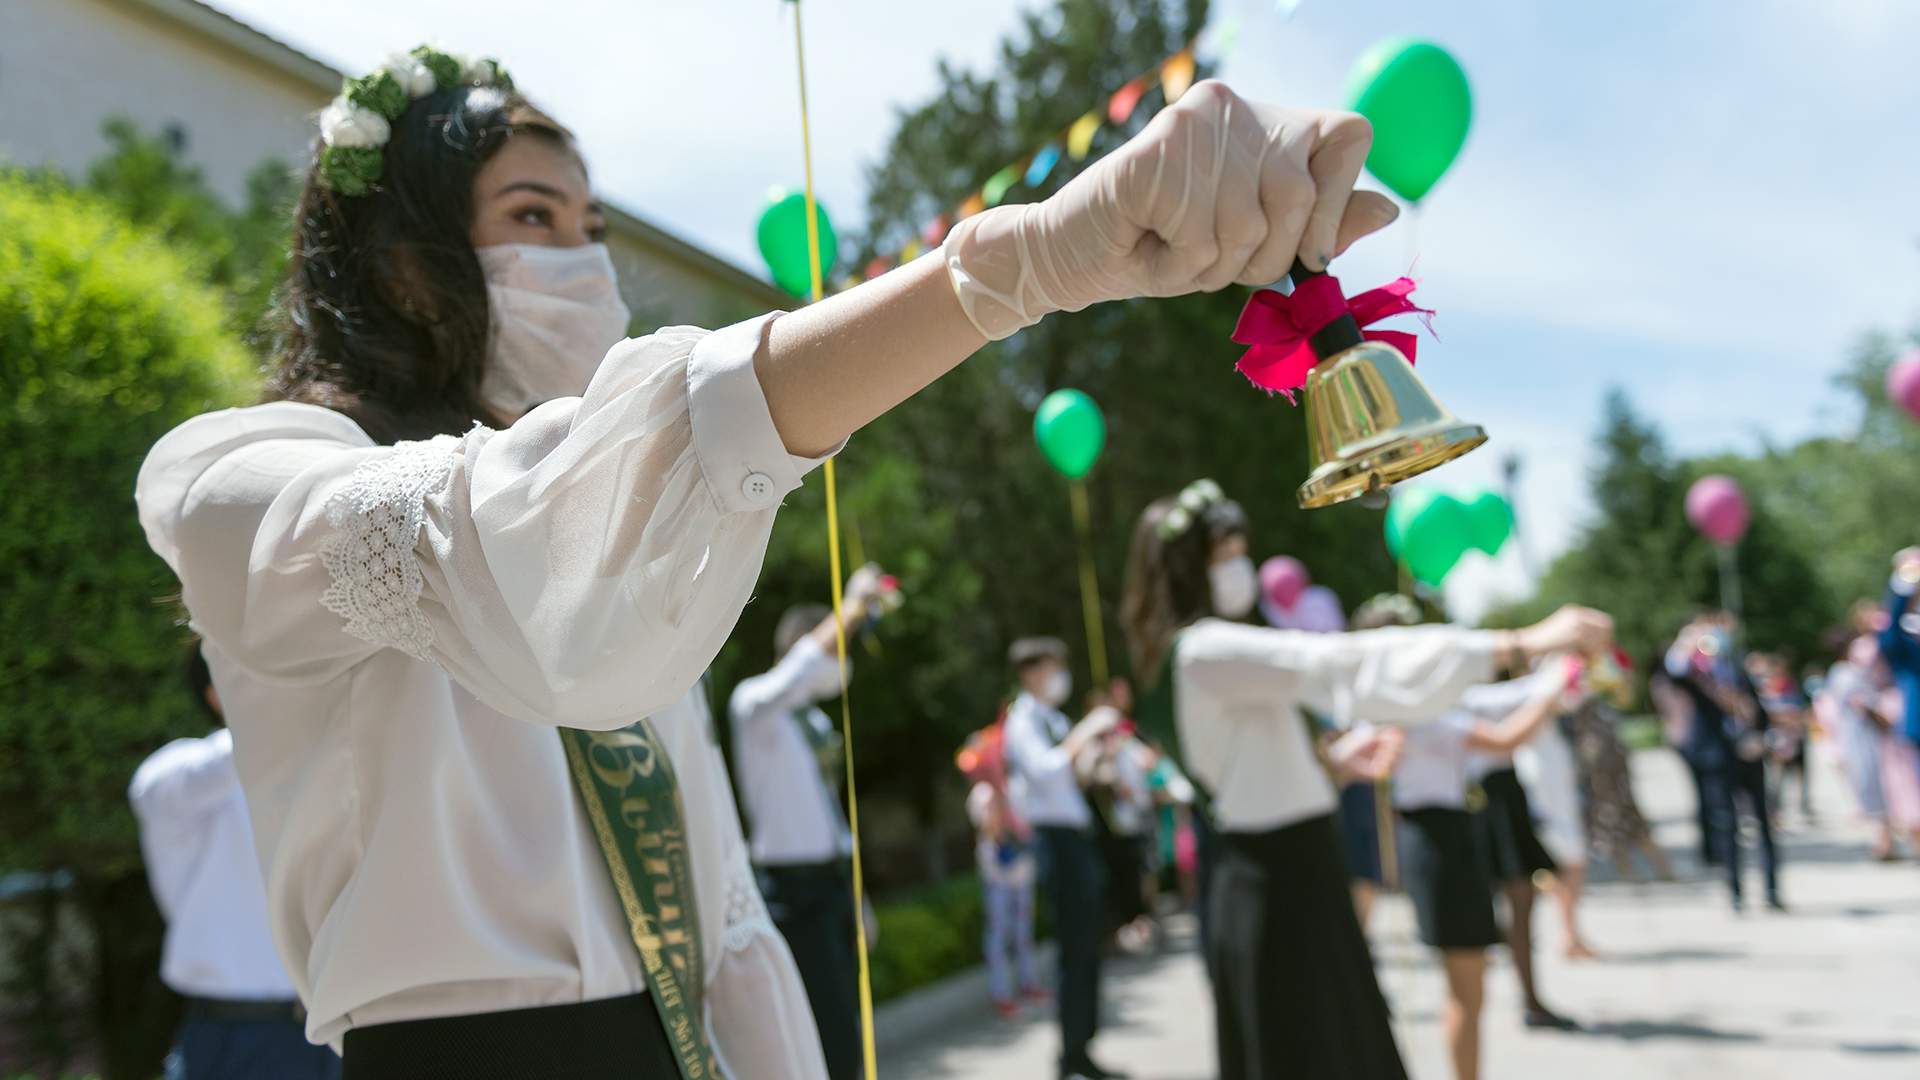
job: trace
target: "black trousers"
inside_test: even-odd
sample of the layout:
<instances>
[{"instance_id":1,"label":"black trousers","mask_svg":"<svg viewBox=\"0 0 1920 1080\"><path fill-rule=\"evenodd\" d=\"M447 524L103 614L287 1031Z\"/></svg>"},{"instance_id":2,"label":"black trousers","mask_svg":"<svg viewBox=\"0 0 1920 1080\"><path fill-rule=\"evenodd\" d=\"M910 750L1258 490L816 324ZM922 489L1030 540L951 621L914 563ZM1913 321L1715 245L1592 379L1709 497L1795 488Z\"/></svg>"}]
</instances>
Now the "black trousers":
<instances>
[{"instance_id":1,"label":"black trousers","mask_svg":"<svg viewBox=\"0 0 1920 1080\"><path fill-rule=\"evenodd\" d=\"M1769 816L1766 773L1764 763L1735 760L1726 766L1702 771L1702 799L1707 808L1710 830L1717 853L1724 861L1731 893L1736 902L1742 897L1741 864L1741 846L1739 840L1740 803L1756 821L1764 881L1768 898L1778 896L1777 859Z\"/></svg>"},{"instance_id":2,"label":"black trousers","mask_svg":"<svg viewBox=\"0 0 1920 1080\"><path fill-rule=\"evenodd\" d=\"M1091 833L1067 828L1041 826L1037 829L1043 872L1059 957L1058 1008L1062 1037L1062 1064L1069 1068L1086 1063L1088 1045L1097 1031L1100 1007L1099 985L1105 908L1105 881L1100 849Z\"/></svg>"},{"instance_id":3,"label":"black trousers","mask_svg":"<svg viewBox=\"0 0 1920 1080\"><path fill-rule=\"evenodd\" d=\"M581 1003L381 1024L351 1029L344 1037L342 1080L523 1080L530 1077L564 1077L570 1080L673 1080L679 1076L678 1065L653 1002L645 993Z\"/></svg>"},{"instance_id":4,"label":"black trousers","mask_svg":"<svg viewBox=\"0 0 1920 1080\"><path fill-rule=\"evenodd\" d=\"M770 865L758 867L758 881L772 919L794 955L815 1019L831 1080L856 1080L862 1072L855 932L849 864L839 860L813 864Z\"/></svg>"},{"instance_id":5,"label":"black trousers","mask_svg":"<svg viewBox=\"0 0 1920 1080\"><path fill-rule=\"evenodd\" d=\"M1701 866L1710 866L1720 865L1721 857L1716 838L1710 797L1708 776L1713 769L1701 766L1692 756L1683 754L1682 758L1687 768L1696 792L1696 822L1699 840Z\"/></svg>"}]
</instances>

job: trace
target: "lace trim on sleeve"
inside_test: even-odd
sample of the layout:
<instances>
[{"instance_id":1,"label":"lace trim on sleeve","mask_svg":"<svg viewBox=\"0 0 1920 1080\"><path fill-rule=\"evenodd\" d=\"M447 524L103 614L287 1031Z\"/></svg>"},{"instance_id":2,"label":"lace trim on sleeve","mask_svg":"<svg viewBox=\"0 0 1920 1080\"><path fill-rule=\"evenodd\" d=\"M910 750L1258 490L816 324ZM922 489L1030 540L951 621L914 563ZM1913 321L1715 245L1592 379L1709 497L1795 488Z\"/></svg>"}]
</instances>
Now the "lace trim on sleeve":
<instances>
[{"instance_id":1,"label":"lace trim on sleeve","mask_svg":"<svg viewBox=\"0 0 1920 1080\"><path fill-rule=\"evenodd\" d=\"M424 582L415 549L424 517L424 498L446 484L459 437L444 434L429 441L397 444L392 451L362 463L326 506L326 517L333 532L320 549L322 561L333 582L320 598L326 609L346 619L346 633L379 646L395 648L417 659L427 660L433 629L417 604Z\"/></svg>"},{"instance_id":2,"label":"lace trim on sleeve","mask_svg":"<svg viewBox=\"0 0 1920 1080\"><path fill-rule=\"evenodd\" d=\"M738 952L747 949L761 933L777 937L778 933L772 922L751 870L744 860L737 860L728 875L723 944L728 951Z\"/></svg>"}]
</instances>

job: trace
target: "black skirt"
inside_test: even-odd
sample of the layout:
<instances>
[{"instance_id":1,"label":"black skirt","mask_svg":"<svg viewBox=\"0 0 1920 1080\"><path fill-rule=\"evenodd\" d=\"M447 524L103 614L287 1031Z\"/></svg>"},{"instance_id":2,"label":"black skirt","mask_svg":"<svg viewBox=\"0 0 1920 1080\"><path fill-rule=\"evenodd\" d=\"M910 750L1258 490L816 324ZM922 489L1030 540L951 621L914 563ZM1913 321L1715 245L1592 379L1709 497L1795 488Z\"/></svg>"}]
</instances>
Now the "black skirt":
<instances>
[{"instance_id":1,"label":"black skirt","mask_svg":"<svg viewBox=\"0 0 1920 1080\"><path fill-rule=\"evenodd\" d=\"M1472 815L1461 809L1433 807L1401 811L1400 856L1402 883L1414 905L1420 941L1438 949L1480 949L1503 941L1495 916L1489 876L1475 838Z\"/></svg>"},{"instance_id":2,"label":"black skirt","mask_svg":"<svg viewBox=\"0 0 1920 1080\"><path fill-rule=\"evenodd\" d=\"M1371 954L1354 912L1340 837L1332 814L1260 833L1220 832L1210 898L1212 931L1208 948L1215 985L1217 1036L1221 1080L1282 1080L1329 1077L1344 1080L1405 1080L1406 1074L1395 1043L1387 1005L1376 980Z\"/></svg>"},{"instance_id":3,"label":"black skirt","mask_svg":"<svg viewBox=\"0 0 1920 1080\"><path fill-rule=\"evenodd\" d=\"M353 1028L344 1035L342 1080L524 1080L535 1076L572 1080L679 1080L679 1067L653 1003L645 993L579 1003L388 1023Z\"/></svg>"},{"instance_id":4,"label":"black skirt","mask_svg":"<svg viewBox=\"0 0 1920 1080\"><path fill-rule=\"evenodd\" d=\"M1348 869L1352 880L1382 884L1384 880L1379 842L1375 787L1371 783L1357 782L1344 786L1340 792L1338 818Z\"/></svg>"},{"instance_id":5,"label":"black skirt","mask_svg":"<svg viewBox=\"0 0 1920 1080\"><path fill-rule=\"evenodd\" d=\"M1514 770L1509 767L1488 774L1479 781L1486 802L1473 816L1476 835L1482 858L1492 881L1498 883L1530 880L1537 871L1556 869L1556 865L1537 835L1526 794Z\"/></svg>"}]
</instances>

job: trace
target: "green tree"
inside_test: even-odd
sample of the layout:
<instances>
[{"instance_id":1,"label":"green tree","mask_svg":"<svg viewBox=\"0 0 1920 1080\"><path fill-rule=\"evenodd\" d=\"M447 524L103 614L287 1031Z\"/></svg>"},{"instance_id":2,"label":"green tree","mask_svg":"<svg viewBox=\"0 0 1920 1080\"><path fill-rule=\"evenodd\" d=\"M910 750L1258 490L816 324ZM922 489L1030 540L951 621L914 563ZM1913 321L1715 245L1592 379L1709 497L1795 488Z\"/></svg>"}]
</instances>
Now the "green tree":
<instances>
[{"instance_id":1,"label":"green tree","mask_svg":"<svg viewBox=\"0 0 1920 1080\"><path fill-rule=\"evenodd\" d=\"M228 325L243 335L254 333L285 270L289 216L297 190L297 177L286 163L268 160L255 167L246 182L246 196L239 207L228 206L210 189L201 170L183 160L179 150L165 139L144 133L126 119L111 119L102 128L110 151L87 170L83 186L111 203L132 222L161 234L196 272L224 294L229 311Z\"/></svg>"},{"instance_id":2,"label":"green tree","mask_svg":"<svg viewBox=\"0 0 1920 1080\"><path fill-rule=\"evenodd\" d=\"M1859 412L1857 421L1844 434L1814 438L1740 462L1723 462L1777 518L1798 549L1813 555L1823 614L1837 621L1844 606L1855 598L1877 598L1885 586L1891 552L1920 541L1920 516L1913 511L1915 493L1920 491L1920 424L1887 399L1884 388L1886 370L1899 352L1920 343L1920 331L1903 341L1885 333L1868 334L1857 344L1835 383L1850 394Z\"/></svg>"},{"instance_id":3,"label":"green tree","mask_svg":"<svg viewBox=\"0 0 1920 1080\"><path fill-rule=\"evenodd\" d=\"M1113 669L1128 669L1115 615L1132 522L1150 500L1209 474L1248 507L1256 556L1288 551L1307 558L1315 576L1352 601L1394 586L1396 572L1379 539L1380 514L1354 506L1303 513L1293 493L1307 471L1302 415L1284 400L1258 393L1231 369L1241 350L1227 339L1247 293L1233 288L1214 295L1109 304L1049 319L984 352L854 438L841 461L845 522L858 522L865 555L902 573L909 602L881 628L878 655L854 645L856 757L864 797L911 813L867 815L868 837L877 856L896 839L938 846L932 826L958 820L958 793L950 756L964 733L991 721L1011 684L1004 660L1005 644L1020 634L1055 633L1073 644L1080 687L1088 678L1067 485L1049 470L1032 441L1033 411L1048 390L1072 386L1088 392L1107 413L1109 448L1089 478L1094 544ZM1035 149L1113 91L1194 37L1207 17L1203 0L1063 0L1025 16L990 74L940 67L940 88L922 104L902 110L886 152L870 173L866 253L894 249L1008 163ZM720 689L771 662L771 628L788 602L822 599L827 584L825 534L816 479L782 513L757 596L715 673ZM1138 129L1163 102L1154 90L1126 129L1105 128L1095 144L1096 157ZM1016 187L1009 199L1043 199L1078 167L1064 160L1041 189ZM876 856L872 877L883 883L894 869Z\"/></svg>"},{"instance_id":4,"label":"green tree","mask_svg":"<svg viewBox=\"0 0 1920 1080\"><path fill-rule=\"evenodd\" d=\"M125 787L136 763L169 738L205 730L179 679L183 641L171 574L146 546L130 502L136 471L148 447L164 432L195 413L245 400L254 392L250 357L228 330L228 307L161 235L133 226L104 199L71 191L50 178L0 172L0 444L7 446L0 475L0 671L0 821L0 870L70 871L71 893L95 947L86 981L105 1037L108 1075L150 1077L166 1040L164 994L157 981L158 920L147 892Z\"/></svg>"},{"instance_id":5,"label":"green tree","mask_svg":"<svg viewBox=\"0 0 1920 1080\"><path fill-rule=\"evenodd\" d=\"M1765 472L1736 457L1683 462L1672 457L1656 427L1636 414L1624 394L1616 391L1607 399L1605 424L1599 440L1600 457L1589 475L1595 512L1570 549L1552 563L1531 599L1494 614L1488 622L1513 626L1537 618L1561 603L1579 602L1613 613L1622 645L1639 661L1649 657L1697 608L1721 602L1716 552L1686 521L1683 501L1692 481L1710 472L1731 472L1741 481L1754 508L1753 521L1736 551L1749 645L1803 659L1812 655L1833 609L1807 552L1795 535L1799 515L1768 496Z\"/></svg>"}]
</instances>

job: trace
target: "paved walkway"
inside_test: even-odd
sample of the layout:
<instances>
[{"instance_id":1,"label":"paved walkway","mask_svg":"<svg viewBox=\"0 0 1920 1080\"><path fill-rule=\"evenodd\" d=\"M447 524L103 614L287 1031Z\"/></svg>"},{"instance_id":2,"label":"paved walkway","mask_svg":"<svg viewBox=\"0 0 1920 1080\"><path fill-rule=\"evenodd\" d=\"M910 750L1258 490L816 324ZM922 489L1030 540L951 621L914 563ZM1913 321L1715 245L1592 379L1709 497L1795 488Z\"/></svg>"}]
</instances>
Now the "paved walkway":
<instances>
[{"instance_id":1,"label":"paved walkway","mask_svg":"<svg viewBox=\"0 0 1920 1080\"><path fill-rule=\"evenodd\" d=\"M1841 778L1831 767L1814 762L1817 826L1786 815L1784 888L1791 914L1731 914L1720 878L1705 878L1680 854L1681 882L1665 884L1598 883L1589 889L1582 925L1603 959L1573 963L1560 959L1557 917L1544 902L1535 910L1541 985L1549 1003L1588 1025L1582 1034L1532 1033L1520 1027L1517 988L1502 955L1490 972L1482 1076L1575 1080L1727 1077L1742 1080L1888 1080L1920 1077L1920 865L1870 863L1865 856L1866 833L1850 816ZM1119 961L1108 968L1105 1025L1094 1049L1101 1060L1142 1080L1200 1080L1213 1076L1211 1003L1188 925L1178 923L1174 949L1157 958ZM986 1011L983 1007L913 1047L884 1049L880 1069L889 1078L1051 1079L1058 1035L1047 1015L1003 1024ZM1411 909L1401 897L1388 897L1377 909L1373 931L1381 980L1395 1009L1401 1046L1415 1080L1445 1080L1450 1075L1439 1025L1444 985L1430 953L1414 940ZM1691 793L1678 761L1663 751L1635 756L1641 799L1670 853L1694 850Z\"/></svg>"}]
</instances>

